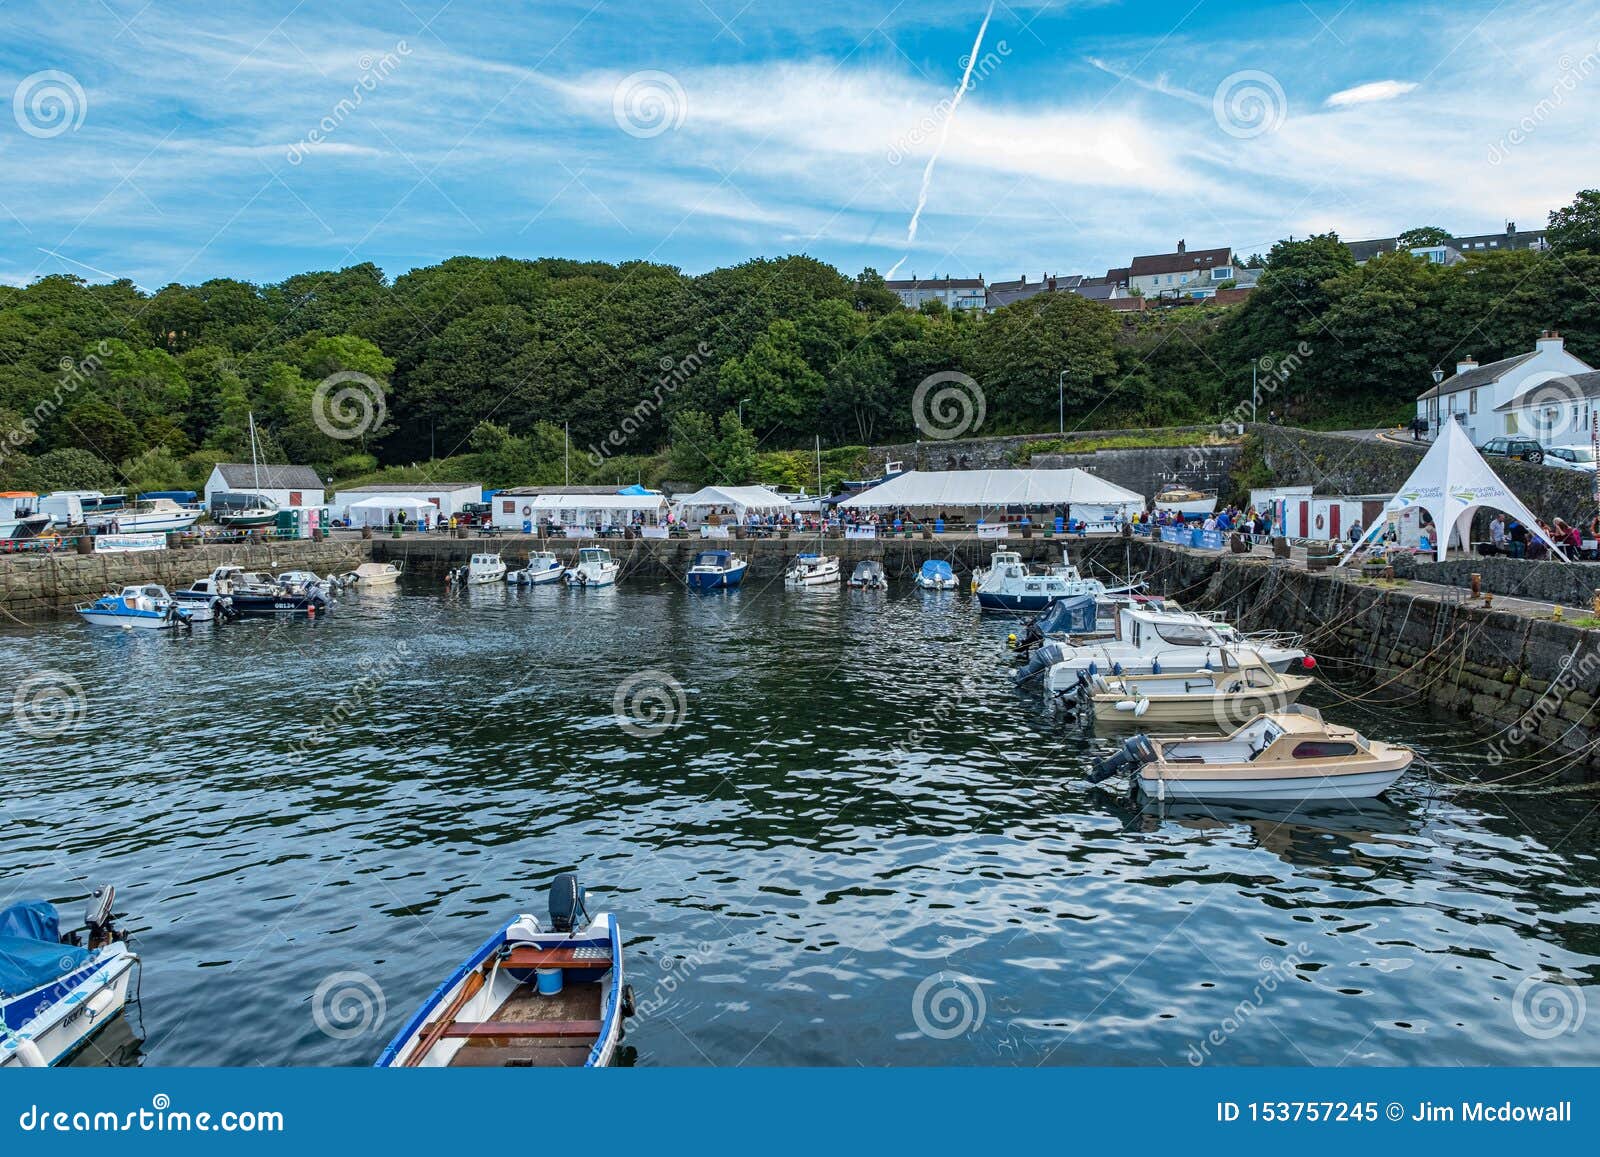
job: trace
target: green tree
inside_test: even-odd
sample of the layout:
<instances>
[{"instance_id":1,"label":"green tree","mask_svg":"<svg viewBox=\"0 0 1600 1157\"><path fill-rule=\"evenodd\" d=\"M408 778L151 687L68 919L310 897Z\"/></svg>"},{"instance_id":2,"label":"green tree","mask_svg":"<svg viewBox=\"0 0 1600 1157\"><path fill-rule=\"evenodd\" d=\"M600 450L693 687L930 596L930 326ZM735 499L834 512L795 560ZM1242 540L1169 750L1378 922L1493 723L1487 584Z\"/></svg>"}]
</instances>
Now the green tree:
<instances>
[{"instance_id":1,"label":"green tree","mask_svg":"<svg viewBox=\"0 0 1600 1157\"><path fill-rule=\"evenodd\" d=\"M976 329L971 345L969 370L983 392L987 417L984 432L1048 428L1058 411L1058 382L1065 371L1065 410L1069 421L1077 421L1095 411L1105 398L1104 381L1116 368L1114 349L1119 329L1118 317L1105 305L1070 293L1044 293L999 309Z\"/></svg>"},{"instance_id":2,"label":"green tree","mask_svg":"<svg viewBox=\"0 0 1600 1157\"><path fill-rule=\"evenodd\" d=\"M1400 233L1396 239L1398 248L1404 249L1409 248L1428 247L1446 244L1453 237L1447 230L1436 226L1419 226Z\"/></svg>"},{"instance_id":3,"label":"green tree","mask_svg":"<svg viewBox=\"0 0 1600 1157\"><path fill-rule=\"evenodd\" d=\"M1552 249L1559 254L1580 253L1600 254L1600 190L1590 189L1579 192L1572 203L1549 213L1547 239Z\"/></svg>"},{"instance_id":4,"label":"green tree","mask_svg":"<svg viewBox=\"0 0 1600 1157\"><path fill-rule=\"evenodd\" d=\"M757 444L753 434L741 422L735 410L723 413L719 423L719 437L714 455L714 481L731 485L743 485L752 481L755 473Z\"/></svg>"}]
</instances>

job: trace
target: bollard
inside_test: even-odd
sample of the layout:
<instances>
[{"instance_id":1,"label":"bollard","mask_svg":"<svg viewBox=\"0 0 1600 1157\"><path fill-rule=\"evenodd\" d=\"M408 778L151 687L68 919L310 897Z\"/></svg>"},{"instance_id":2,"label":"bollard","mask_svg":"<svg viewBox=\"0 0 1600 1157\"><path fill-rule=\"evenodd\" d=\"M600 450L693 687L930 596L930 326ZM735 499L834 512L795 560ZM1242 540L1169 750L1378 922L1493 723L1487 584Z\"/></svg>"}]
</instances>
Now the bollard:
<instances>
[{"instance_id":1,"label":"bollard","mask_svg":"<svg viewBox=\"0 0 1600 1157\"><path fill-rule=\"evenodd\" d=\"M1470 575L1470 589L1473 597L1479 597L1481 593L1481 574L1475 572Z\"/></svg>"},{"instance_id":2,"label":"bollard","mask_svg":"<svg viewBox=\"0 0 1600 1157\"><path fill-rule=\"evenodd\" d=\"M1593 593L1593 599L1592 608L1596 616L1600 616L1600 589L1595 589Z\"/></svg>"}]
</instances>

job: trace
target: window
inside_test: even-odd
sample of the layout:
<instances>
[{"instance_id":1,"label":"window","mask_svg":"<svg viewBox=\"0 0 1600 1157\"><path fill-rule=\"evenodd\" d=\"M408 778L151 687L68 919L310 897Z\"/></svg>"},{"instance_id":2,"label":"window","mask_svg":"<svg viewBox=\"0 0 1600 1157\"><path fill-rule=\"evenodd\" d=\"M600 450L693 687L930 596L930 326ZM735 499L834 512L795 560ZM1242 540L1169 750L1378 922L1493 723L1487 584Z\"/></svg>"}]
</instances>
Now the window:
<instances>
[{"instance_id":1,"label":"window","mask_svg":"<svg viewBox=\"0 0 1600 1157\"><path fill-rule=\"evenodd\" d=\"M507 499L502 501L502 513L509 514L514 514L516 511L516 505L514 500Z\"/></svg>"},{"instance_id":2,"label":"window","mask_svg":"<svg viewBox=\"0 0 1600 1157\"><path fill-rule=\"evenodd\" d=\"M1332 741L1307 741L1296 744L1291 754L1294 759L1312 759L1333 758L1354 755L1357 750L1353 743Z\"/></svg>"},{"instance_id":3,"label":"window","mask_svg":"<svg viewBox=\"0 0 1600 1157\"><path fill-rule=\"evenodd\" d=\"M1468 412L1475 415L1477 411L1477 389L1472 389L1469 393L1469 408Z\"/></svg>"},{"instance_id":4,"label":"window","mask_svg":"<svg viewBox=\"0 0 1600 1157\"><path fill-rule=\"evenodd\" d=\"M1156 634L1166 643L1177 646L1207 646L1216 641L1206 627L1196 624L1175 624L1161 623L1155 625Z\"/></svg>"}]
</instances>

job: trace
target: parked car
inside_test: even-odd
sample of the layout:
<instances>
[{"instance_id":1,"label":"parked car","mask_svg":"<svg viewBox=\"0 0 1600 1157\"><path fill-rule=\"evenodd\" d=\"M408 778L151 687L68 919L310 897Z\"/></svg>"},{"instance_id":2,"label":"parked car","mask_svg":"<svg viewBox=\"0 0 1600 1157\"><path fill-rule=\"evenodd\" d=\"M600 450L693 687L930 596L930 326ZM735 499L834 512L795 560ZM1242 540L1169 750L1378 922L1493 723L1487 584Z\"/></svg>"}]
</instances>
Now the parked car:
<instances>
[{"instance_id":1,"label":"parked car","mask_svg":"<svg viewBox=\"0 0 1600 1157\"><path fill-rule=\"evenodd\" d=\"M1592 447L1588 446L1566 446L1564 447L1550 447L1545 450L1545 465L1556 468L1591 473L1596 473L1597 463Z\"/></svg>"},{"instance_id":2,"label":"parked car","mask_svg":"<svg viewBox=\"0 0 1600 1157\"><path fill-rule=\"evenodd\" d=\"M1498 437L1490 440L1480 447L1480 452L1485 456L1496 456L1538 464L1545 462L1545 451L1536 440L1516 437Z\"/></svg>"}]
</instances>

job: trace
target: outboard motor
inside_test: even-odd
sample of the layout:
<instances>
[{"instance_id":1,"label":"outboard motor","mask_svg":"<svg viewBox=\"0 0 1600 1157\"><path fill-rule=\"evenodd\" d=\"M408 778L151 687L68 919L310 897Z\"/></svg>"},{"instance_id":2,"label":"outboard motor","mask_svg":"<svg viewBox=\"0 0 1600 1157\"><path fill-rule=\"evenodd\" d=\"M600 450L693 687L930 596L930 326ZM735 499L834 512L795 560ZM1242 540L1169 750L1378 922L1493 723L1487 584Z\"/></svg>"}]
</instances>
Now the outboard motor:
<instances>
[{"instance_id":1,"label":"outboard motor","mask_svg":"<svg viewBox=\"0 0 1600 1157\"><path fill-rule=\"evenodd\" d=\"M1139 733L1124 742L1119 749L1108 756L1095 762L1089 778L1091 783L1098 783L1125 772L1130 773L1155 757L1154 748L1145 734Z\"/></svg>"},{"instance_id":2,"label":"outboard motor","mask_svg":"<svg viewBox=\"0 0 1600 1157\"><path fill-rule=\"evenodd\" d=\"M553 931L572 934L584 927L591 921L585 906L586 895L575 873L561 873L552 882L549 895L549 910Z\"/></svg>"},{"instance_id":3,"label":"outboard motor","mask_svg":"<svg viewBox=\"0 0 1600 1157\"><path fill-rule=\"evenodd\" d=\"M1011 675L1016 685L1023 685L1043 676L1055 663L1063 661L1066 657L1067 646L1057 641L1049 641L1040 645L1033 651L1026 664Z\"/></svg>"},{"instance_id":4,"label":"outboard motor","mask_svg":"<svg viewBox=\"0 0 1600 1157\"><path fill-rule=\"evenodd\" d=\"M117 930L113 925L114 915L112 910L115 898L115 888L107 883L97 887L87 902L85 911L84 924L88 934L88 947L92 952L119 940L126 940L126 934Z\"/></svg>"}]
</instances>

